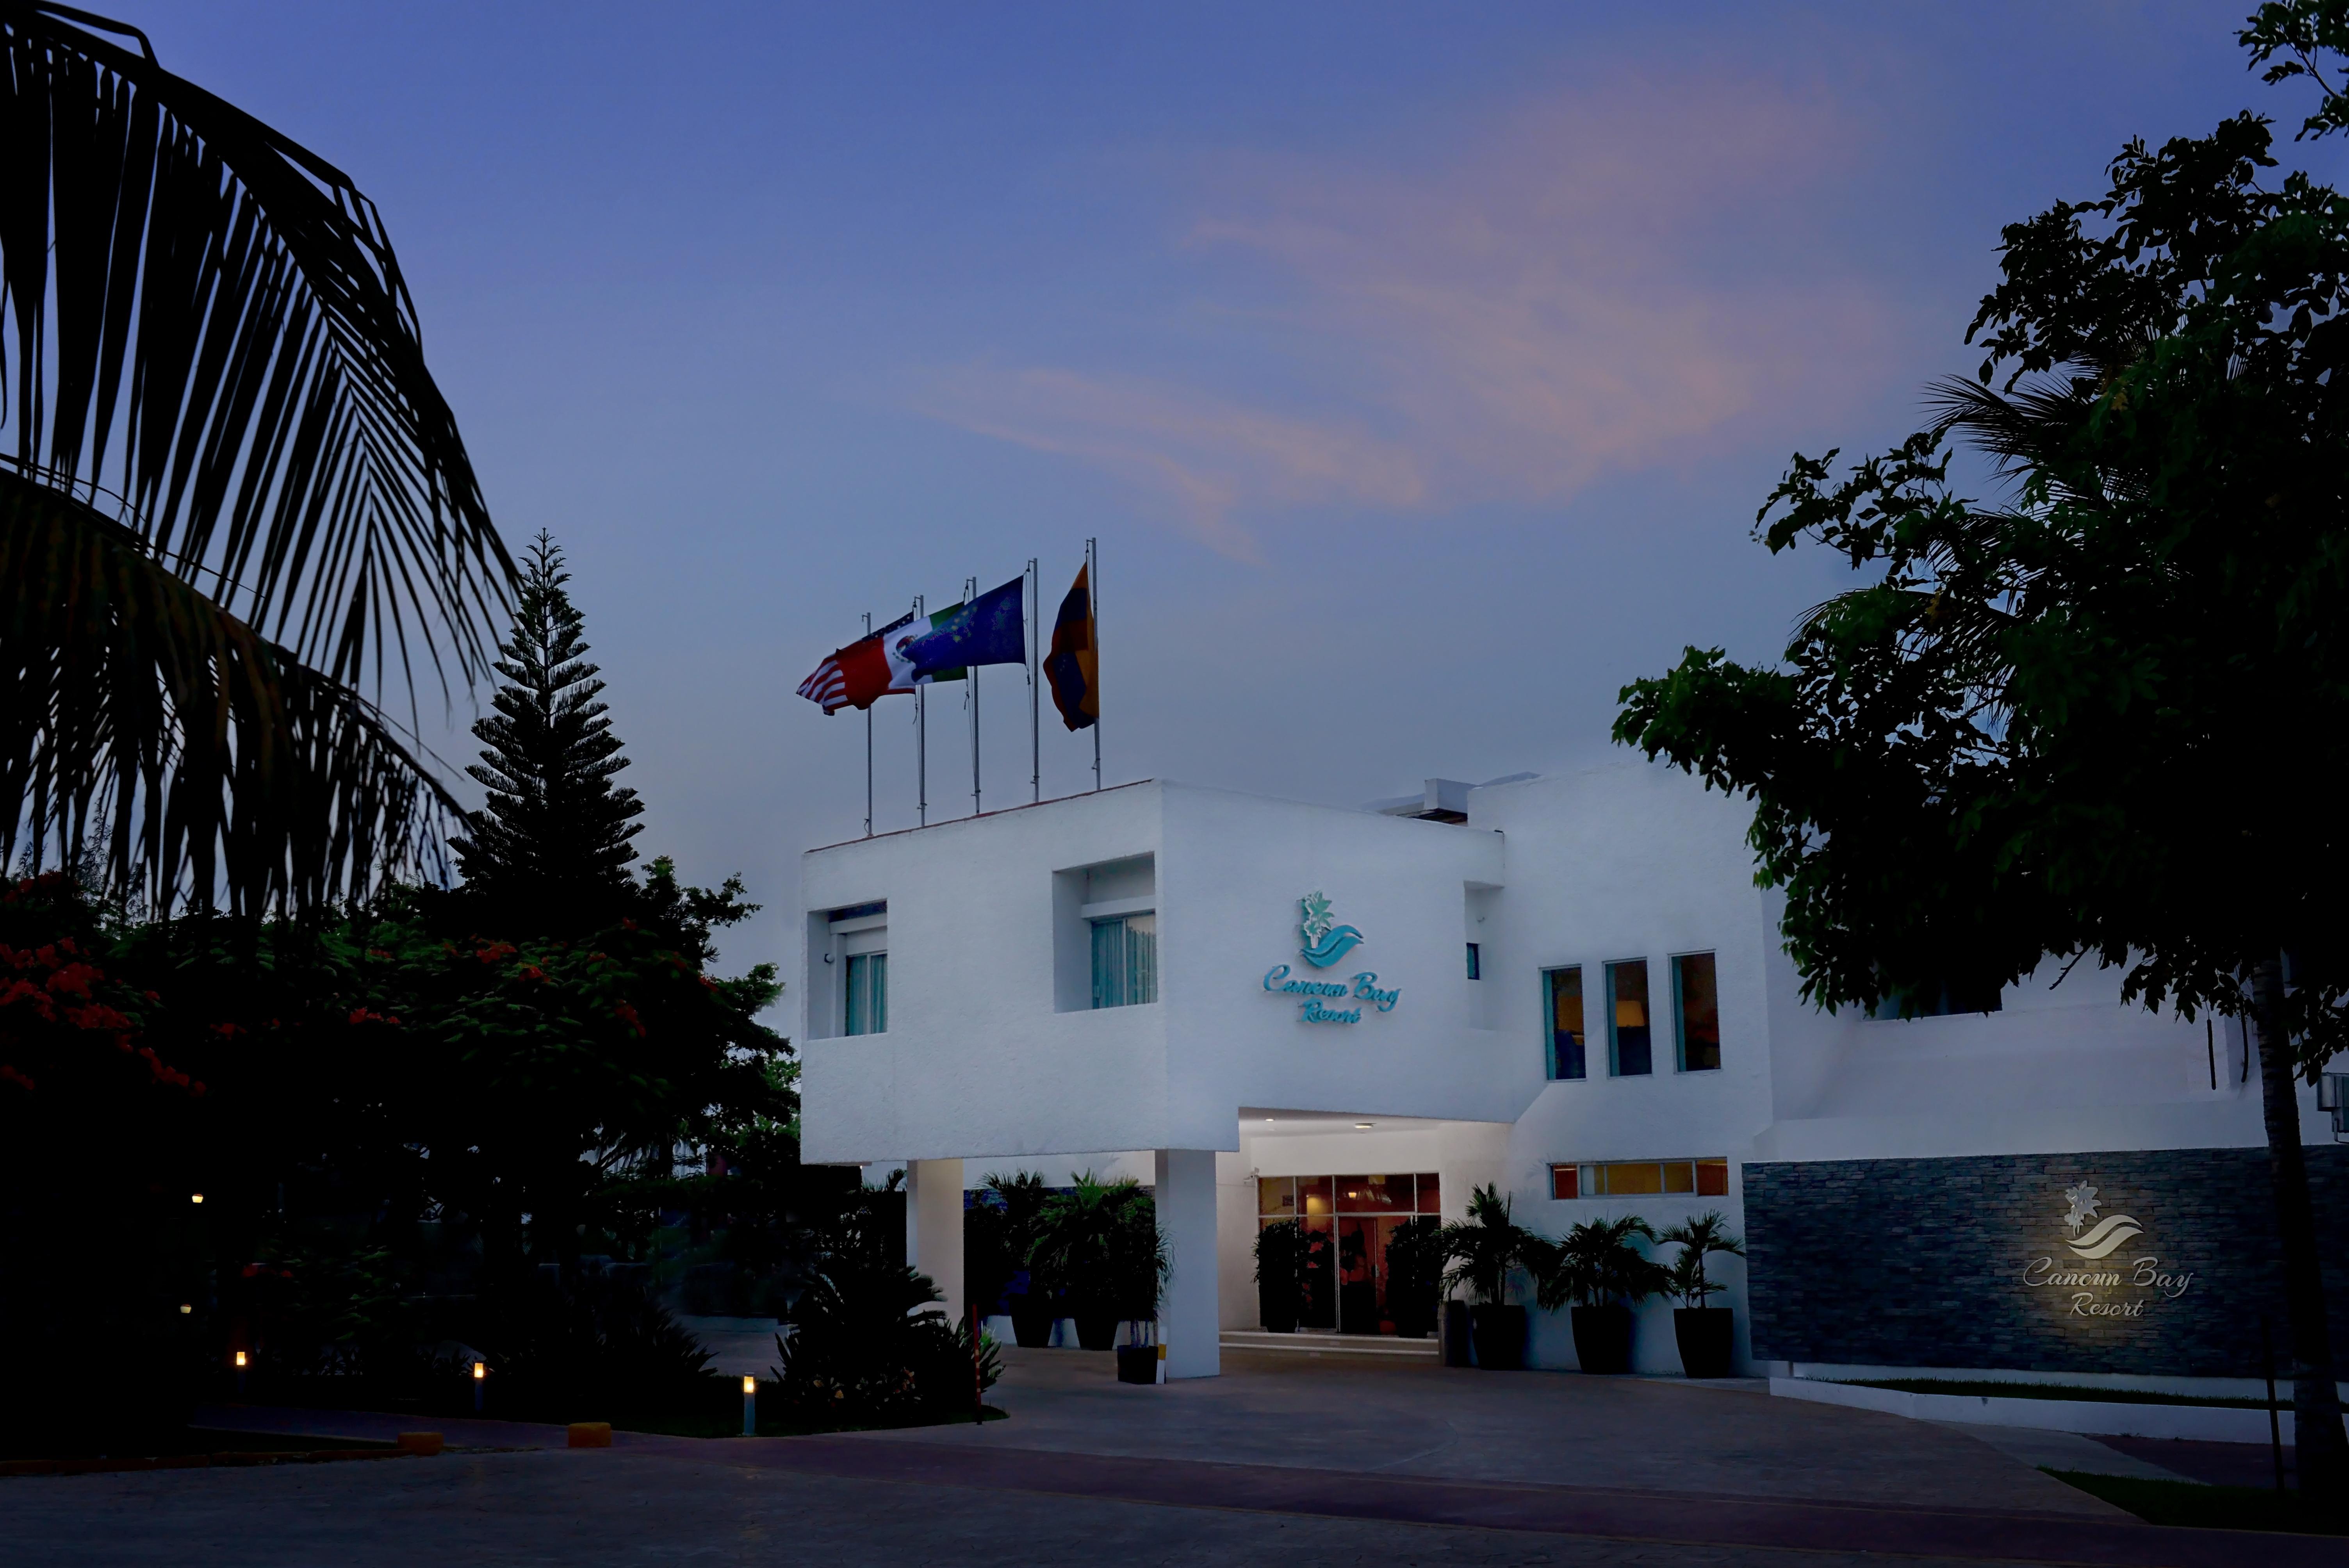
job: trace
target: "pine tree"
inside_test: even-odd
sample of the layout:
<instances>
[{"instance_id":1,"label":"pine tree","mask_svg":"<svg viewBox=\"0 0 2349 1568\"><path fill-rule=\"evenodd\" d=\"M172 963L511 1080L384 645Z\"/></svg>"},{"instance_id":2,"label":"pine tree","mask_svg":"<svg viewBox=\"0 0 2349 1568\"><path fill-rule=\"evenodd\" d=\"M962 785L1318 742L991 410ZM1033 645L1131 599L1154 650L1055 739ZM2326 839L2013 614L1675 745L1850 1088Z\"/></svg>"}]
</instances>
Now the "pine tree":
<instances>
[{"instance_id":1,"label":"pine tree","mask_svg":"<svg viewBox=\"0 0 2349 1568\"><path fill-rule=\"evenodd\" d=\"M481 761L467 772L489 789L486 806L468 819L469 837L453 843L470 901L505 935L590 930L620 918L636 893L629 870L642 806L633 790L612 784L613 776L628 765L619 739L611 733L596 665L585 661L584 618L567 598L563 555L543 530L528 554L514 622L494 668L504 680L493 696L494 713L475 724L472 734L484 744Z\"/></svg>"}]
</instances>

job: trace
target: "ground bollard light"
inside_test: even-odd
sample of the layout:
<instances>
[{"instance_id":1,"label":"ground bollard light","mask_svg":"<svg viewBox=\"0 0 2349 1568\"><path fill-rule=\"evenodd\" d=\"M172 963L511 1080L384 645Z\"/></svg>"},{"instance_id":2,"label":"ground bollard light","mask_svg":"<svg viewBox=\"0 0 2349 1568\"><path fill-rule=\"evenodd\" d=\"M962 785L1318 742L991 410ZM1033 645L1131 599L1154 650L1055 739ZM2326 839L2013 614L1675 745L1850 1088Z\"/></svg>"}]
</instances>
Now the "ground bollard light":
<instances>
[{"instance_id":1,"label":"ground bollard light","mask_svg":"<svg viewBox=\"0 0 2349 1568\"><path fill-rule=\"evenodd\" d=\"M756 1436L756 1380L754 1376L746 1375L741 1378L742 1395L742 1436Z\"/></svg>"},{"instance_id":2,"label":"ground bollard light","mask_svg":"<svg viewBox=\"0 0 2349 1568\"><path fill-rule=\"evenodd\" d=\"M248 1353L243 1349L234 1352L233 1362L235 1372L235 1389L237 1398L242 1401L245 1393L246 1370L248 1364Z\"/></svg>"},{"instance_id":3,"label":"ground bollard light","mask_svg":"<svg viewBox=\"0 0 2349 1568\"><path fill-rule=\"evenodd\" d=\"M483 1410L486 1366L484 1361L477 1360L472 1365L473 1407L477 1414Z\"/></svg>"}]
</instances>

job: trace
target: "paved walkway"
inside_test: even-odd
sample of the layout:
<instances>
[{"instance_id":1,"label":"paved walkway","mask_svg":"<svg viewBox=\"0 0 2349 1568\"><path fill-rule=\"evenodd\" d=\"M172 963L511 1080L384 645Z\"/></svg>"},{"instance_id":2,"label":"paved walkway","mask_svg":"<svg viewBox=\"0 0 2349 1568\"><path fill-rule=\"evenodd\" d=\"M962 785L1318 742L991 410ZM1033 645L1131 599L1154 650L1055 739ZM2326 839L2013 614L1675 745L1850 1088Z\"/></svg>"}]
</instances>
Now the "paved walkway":
<instances>
[{"instance_id":1,"label":"paved walkway","mask_svg":"<svg viewBox=\"0 0 2349 1568\"><path fill-rule=\"evenodd\" d=\"M0 1481L0 1564L295 1563L740 1562L840 1564L952 1562L958 1565L1223 1562L1618 1564L1662 1561L1851 1568L1894 1553L1919 1563L1997 1562L2208 1568L2349 1563L2341 1541L2154 1529L2046 1477L1960 1429L1730 1389L1548 1374L1494 1374L1233 1357L1226 1378L1153 1388L1115 1384L1106 1355L1016 1352L997 1398L1010 1421L813 1439L703 1441L620 1434L613 1450L472 1452L356 1465ZM440 1421L452 1441L512 1450L561 1440L558 1429ZM276 1419L333 1435L365 1436L416 1424L409 1418L281 1413Z\"/></svg>"}]
</instances>

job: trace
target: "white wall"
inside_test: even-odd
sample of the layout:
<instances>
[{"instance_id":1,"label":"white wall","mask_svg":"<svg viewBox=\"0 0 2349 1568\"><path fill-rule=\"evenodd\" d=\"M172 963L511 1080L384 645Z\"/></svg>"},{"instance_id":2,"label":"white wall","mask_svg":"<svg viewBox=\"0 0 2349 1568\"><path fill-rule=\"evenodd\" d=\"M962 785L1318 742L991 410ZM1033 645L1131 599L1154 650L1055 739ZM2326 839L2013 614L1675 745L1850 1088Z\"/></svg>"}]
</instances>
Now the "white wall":
<instances>
[{"instance_id":1,"label":"white wall","mask_svg":"<svg viewBox=\"0 0 2349 1568\"><path fill-rule=\"evenodd\" d=\"M967 1181L1026 1165L1061 1184L1073 1169L1151 1178L1149 1155L1067 1155L1061 1150L1216 1150L1217 1309L1226 1326L1252 1325L1253 1176L1438 1170L1453 1218L1478 1181L1495 1181L1513 1195L1520 1221L1554 1236L1578 1220L1632 1209L1660 1226L1716 1206L1742 1231L1742 1161L2249 1145L2263 1142L2256 1084L2243 1083L2240 1036L2120 1006L2117 975L2084 965L2057 985L2055 965L2009 991L1998 1014L1888 1023L1810 1008L1777 937L1778 898L1754 888L1745 807L1662 767L1624 763L1472 792L1466 825L1416 821L1156 781L811 851L803 864L806 1156L818 1161L970 1158ZM1147 855L1157 908L1160 1001L1148 1006L1069 1010L1072 871ZM828 1038L825 910L886 899L891 989L886 1035ZM1709 1157L1732 1161L1726 1198L1551 1201L1549 1164ZM1714 954L1723 1034L1720 1070L1674 1071L1670 958L1693 951ZM1610 1078L1605 1051L1603 965L1632 957L1649 962L1656 1072ZM1317 979L1371 972L1402 994L1394 1010L1344 1026L1300 1022L1297 1000L1264 990L1266 971L1281 963ZM1590 1078L1547 1082L1545 968L1583 967ZM1298 898L1317 891L1366 941L1331 971L1310 971L1298 956ZM1241 1109L1410 1120L1403 1129L1257 1131ZM1651 1304L1641 1330L1640 1367L1674 1369L1667 1303ZM1537 1364L1572 1364L1563 1318L1537 1326ZM1744 1329L1743 1269L1729 1260L1723 1276ZM1466 979L1464 942L1480 943L1484 979ZM2306 1094L2305 1135L2331 1136Z\"/></svg>"}]
</instances>

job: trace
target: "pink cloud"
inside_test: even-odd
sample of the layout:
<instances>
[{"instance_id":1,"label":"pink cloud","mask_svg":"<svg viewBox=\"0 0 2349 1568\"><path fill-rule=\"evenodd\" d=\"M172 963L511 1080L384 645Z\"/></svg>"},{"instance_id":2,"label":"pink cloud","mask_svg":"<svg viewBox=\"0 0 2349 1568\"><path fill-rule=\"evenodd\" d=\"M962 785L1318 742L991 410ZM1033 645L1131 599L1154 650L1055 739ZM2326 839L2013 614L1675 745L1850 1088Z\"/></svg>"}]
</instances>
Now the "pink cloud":
<instances>
[{"instance_id":1,"label":"pink cloud","mask_svg":"<svg viewBox=\"0 0 2349 1568\"><path fill-rule=\"evenodd\" d=\"M1764 82L1716 77L1678 82L1629 80L1537 103L1506 117L1443 165L1407 173L1258 155L1225 160L1185 242L1209 259L1263 263L1249 298L1214 302L1262 337L1232 366L1228 383L1056 368L968 366L934 382L926 410L967 428L1111 469L1171 497L1186 522L1219 550L1250 554L1249 521L1296 505L1347 502L1395 511L1478 500L1555 500L1605 473L1664 463L1702 442L1750 438L1785 428L1788 410L1843 401L1876 380L1885 309L1813 230L1820 189L1847 170L1857 132L1831 106ZM1284 403L1243 389L1268 353L1319 389Z\"/></svg>"}]
</instances>

